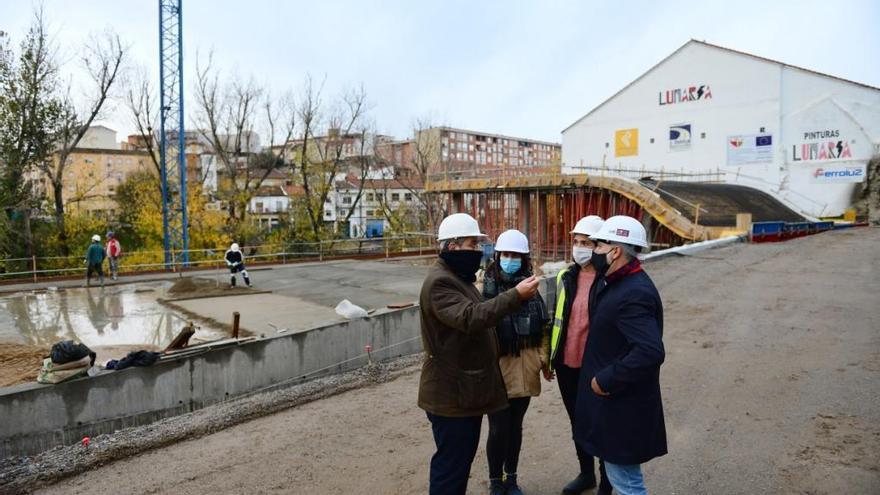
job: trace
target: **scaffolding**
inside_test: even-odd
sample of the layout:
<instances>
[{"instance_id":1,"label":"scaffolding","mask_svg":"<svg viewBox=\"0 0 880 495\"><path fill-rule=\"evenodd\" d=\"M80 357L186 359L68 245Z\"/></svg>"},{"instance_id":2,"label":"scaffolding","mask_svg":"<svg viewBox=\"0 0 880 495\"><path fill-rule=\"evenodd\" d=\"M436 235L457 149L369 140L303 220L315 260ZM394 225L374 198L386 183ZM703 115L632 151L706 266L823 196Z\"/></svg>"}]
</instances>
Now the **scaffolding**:
<instances>
[{"instance_id":1,"label":"scaffolding","mask_svg":"<svg viewBox=\"0 0 880 495\"><path fill-rule=\"evenodd\" d=\"M466 179L458 177L429 182L426 187L428 193L443 195L449 212L466 212L478 219L486 234L494 238L506 229L519 229L528 236L532 245L533 258L540 260L556 260L569 259L571 246L570 231L582 216L594 214L606 218L616 215L627 215L642 221L648 232L651 249L659 249L709 239L709 229L692 222L662 199L657 193L633 180L624 178L586 175L538 174L530 175L525 171L516 171L506 176Z\"/></svg>"},{"instance_id":2,"label":"scaffolding","mask_svg":"<svg viewBox=\"0 0 880 495\"><path fill-rule=\"evenodd\" d=\"M188 234L186 173L184 119L182 25L182 0L159 0L160 88L160 152L163 208L163 229L165 260L166 267L171 268L177 263L187 266L189 253Z\"/></svg>"}]
</instances>

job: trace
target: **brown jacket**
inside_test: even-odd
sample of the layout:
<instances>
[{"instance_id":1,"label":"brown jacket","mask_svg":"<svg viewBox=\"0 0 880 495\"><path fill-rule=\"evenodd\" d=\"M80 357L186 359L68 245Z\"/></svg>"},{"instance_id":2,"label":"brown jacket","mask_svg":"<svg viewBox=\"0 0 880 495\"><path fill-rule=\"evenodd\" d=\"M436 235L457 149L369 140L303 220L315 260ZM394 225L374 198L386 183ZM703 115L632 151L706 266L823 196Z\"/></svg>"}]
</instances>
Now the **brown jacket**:
<instances>
[{"instance_id":1,"label":"brown jacket","mask_svg":"<svg viewBox=\"0 0 880 495\"><path fill-rule=\"evenodd\" d=\"M486 302L474 285L459 278L441 259L430 268L422 287L420 297L421 331L423 347L426 353L420 378L418 406L428 412L440 416L456 417L475 416L495 412L507 406L506 392L498 362L499 347L494 327L501 318L518 310L521 304L516 289L511 289Z\"/></svg>"},{"instance_id":2,"label":"brown jacket","mask_svg":"<svg viewBox=\"0 0 880 495\"><path fill-rule=\"evenodd\" d=\"M541 346L521 350L519 356L508 355L500 357L499 364L506 387L507 397L511 399L516 398L539 396L542 388L540 376L542 368L547 365L547 349L549 345L549 333L545 333Z\"/></svg>"}]
</instances>

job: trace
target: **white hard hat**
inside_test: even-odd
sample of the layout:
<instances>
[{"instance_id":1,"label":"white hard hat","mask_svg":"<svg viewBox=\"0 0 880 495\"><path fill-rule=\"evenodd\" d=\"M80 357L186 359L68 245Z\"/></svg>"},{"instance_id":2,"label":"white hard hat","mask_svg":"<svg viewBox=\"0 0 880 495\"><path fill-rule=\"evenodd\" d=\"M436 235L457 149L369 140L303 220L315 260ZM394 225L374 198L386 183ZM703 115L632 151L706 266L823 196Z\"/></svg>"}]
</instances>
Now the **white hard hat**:
<instances>
[{"instance_id":1,"label":"white hard hat","mask_svg":"<svg viewBox=\"0 0 880 495\"><path fill-rule=\"evenodd\" d=\"M438 231L438 241L441 241L458 238L473 237L486 237L480 230L477 221L469 215L464 213L457 213L448 216L441 221Z\"/></svg>"},{"instance_id":2,"label":"white hard hat","mask_svg":"<svg viewBox=\"0 0 880 495\"><path fill-rule=\"evenodd\" d=\"M641 222L632 217L620 215L609 218L604 222L597 233L591 236L591 239L599 241L616 242L646 248L648 247L646 231Z\"/></svg>"},{"instance_id":3,"label":"white hard hat","mask_svg":"<svg viewBox=\"0 0 880 495\"><path fill-rule=\"evenodd\" d=\"M573 234L579 234L591 236L597 233L604 222L602 218L596 215L590 215L580 219L576 224L574 228L570 233Z\"/></svg>"},{"instance_id":4,"label":"white hard hat","mask_svg":"<svg viewBox=\"0 0 880 495\"><path fill-rule=\"evenodd\" d=\"M523 254L529 254L529 243L527 237L521 232L514 229L506 231L499 235L499 236L493 249L497 252L511 252Z\"/></svg>"},{"instance_id":5,"label":"white hard hat","mask_svg":"<svg viewBox=\"0 0 880 495\"><path fill-rule=\"evenodd\" d=\"M96 242L100 242L100 236L96 234L91 237L92 241Z\"/></svg>"},{"instance_id":6,"label":"white hard hat","mask_svg":"<svg viewBox=\"0 0 880 495\"><path fill-rule=\"evenodd\" d=\"M238 244L236 243L232 243L230 247L230 250L234 252L239 252L240 250L240 248Z\"/></svg>"}]
</instances>

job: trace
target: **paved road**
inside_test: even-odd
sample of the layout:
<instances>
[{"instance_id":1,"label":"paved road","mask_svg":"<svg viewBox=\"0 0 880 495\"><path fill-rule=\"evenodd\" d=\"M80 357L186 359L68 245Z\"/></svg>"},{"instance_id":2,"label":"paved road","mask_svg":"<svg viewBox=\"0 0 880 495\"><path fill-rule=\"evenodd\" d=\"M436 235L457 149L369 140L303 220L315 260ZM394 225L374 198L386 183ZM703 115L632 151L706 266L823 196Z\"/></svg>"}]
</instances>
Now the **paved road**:
<instances>
[{"instance_id":1,"label":"paved road","mask_svg":"<svg viewBox=\"0 0 880 495\"><path fill-rule=\"evenodd\" d=\"M736 245L690 257L661 260L646 267L659 287L666 306L666 358L662 378L670 454L648 464L645 474L653 494L873 494L880 493L880 310L878 290L880 229L864 229L827 233L782 244ZM244 423L221 432L118 461L43 490L38 493L107 493L124 488L131 493L353 493L424 493L432 441L425 414L414 406L419 372L414 368L411 374L385 384L357 390ZM575 461L562 404L555 387L546 387L543 395L535 400L526 418L524 446L519 474L527 494L555 494L574 473ZM482 447L474 466L469 493L485 493L486 465Z\"/></svg>"}]
</instances>

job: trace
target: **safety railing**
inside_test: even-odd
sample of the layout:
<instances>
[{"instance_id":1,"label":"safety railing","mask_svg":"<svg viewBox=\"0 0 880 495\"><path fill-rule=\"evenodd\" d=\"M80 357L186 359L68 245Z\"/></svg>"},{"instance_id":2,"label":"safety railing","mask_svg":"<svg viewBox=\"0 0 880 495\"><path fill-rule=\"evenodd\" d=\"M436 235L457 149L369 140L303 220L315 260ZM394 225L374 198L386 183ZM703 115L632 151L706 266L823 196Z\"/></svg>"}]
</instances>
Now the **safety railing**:
<instances>
[{"instance_id":1,"label":"safety railing","mask_svg":"<svg viewBox=\"0 0 880 495\"><path fill-rule=\"evenodd\" d=\"M427 254L436 251L436 235L419 233L387 237L336 239L313 242L295 242L283 244L268 244L242 247L246 262L260 264L299 262L315 260L320 261L345 257L356 257L385 258L402 254ZM118 270L120 274L132 274L161 271L182 271L221 268L225 266L224 256L228 246L209 249L191 249L186 251L189 259L187 263L181 262L183 250L171 251L171 262L165 262L165 251L140 251L124 252L119 261ZM0 280L16 280L37 282L41 278L60 277L86 273L86 265L83 255L59 256L0 259ZM105 261L104 266L105 276L109 276L109 266Z\"/></svg>"}]
</instances>

